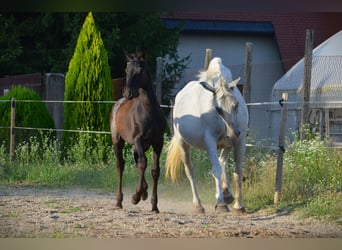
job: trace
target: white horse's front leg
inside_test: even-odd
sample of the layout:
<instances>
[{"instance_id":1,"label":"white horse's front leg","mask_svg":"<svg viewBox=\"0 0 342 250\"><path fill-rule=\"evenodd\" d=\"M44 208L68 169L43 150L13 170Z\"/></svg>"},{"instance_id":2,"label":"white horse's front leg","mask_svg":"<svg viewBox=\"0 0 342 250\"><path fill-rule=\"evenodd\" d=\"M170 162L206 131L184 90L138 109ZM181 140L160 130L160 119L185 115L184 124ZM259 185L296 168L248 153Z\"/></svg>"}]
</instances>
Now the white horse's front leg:
<instances>
[{"instance_id":1,"label":"white horse's front leg","mask_svg":"<svg viewBox=\"0 0 342 250\"><path fill-rule=\"evenodd\" d=\"M241 141L240 139L238 143L237 142L234 148L234 154L235 170L233 175L234 179L235 188L235 202L233 206L233 208L238 214L245 213L245 206L243 202L242 190L243 174L242 167L243 157L245 153L245 142L244 137L241 137Z\"/></svg>"},{"instance_id":2,"label":"white horse's front leg","mask_svg":"<svg viewBox=\"0 0 342 250\"><path fill-rule=\"evenodd\" d=\"M224 200L228 205L234 201L234 198L231 191L231 188L229 178L228 180L226 172L227 166L227 161L228 155L231 149L232 148L226 148L222 149L220 154L219 161L222 168L221 183L222 181L222 189Z\"/></svg>"},{"instance_id":3,"label":"white horse's front leg","mask_svg":"<svg viewBox=\"0 0 342 250\"><path fill-rule=\"evenodd\" d=\"M217 150L216 141L215 140L211 140L208 138L206 138L206 149L208 153L209 158L212 165L212 174L215 180L215 184L216 188L215 198L217 199L217 203L215 207L216 211L221 212L228 212L229 210L226 202L225 202L222 190L222 179L221 181L222 175L222 168L218 159L218 154Z\"/></svg>"}]
</instances>

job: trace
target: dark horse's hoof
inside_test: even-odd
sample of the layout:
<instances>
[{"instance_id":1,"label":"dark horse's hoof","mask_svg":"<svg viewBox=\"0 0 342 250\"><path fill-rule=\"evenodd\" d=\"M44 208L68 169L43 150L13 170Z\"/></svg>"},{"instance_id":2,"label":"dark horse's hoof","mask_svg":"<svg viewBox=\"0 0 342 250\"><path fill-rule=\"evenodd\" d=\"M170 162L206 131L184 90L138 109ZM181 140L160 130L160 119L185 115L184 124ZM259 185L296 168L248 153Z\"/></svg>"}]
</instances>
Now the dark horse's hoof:
<instances>
[{"instance_id":1,"label":"dark horse's hoof","mask_svg":"<svg viewBox=\"0 0 342 250\"><path fill-rule=\"evenodd\" d=\"M242 208L238 209L234 208L231 208L231 213L236 216L243 216L249 214L245 209L243 206Z\"/></svg>"},{"instance_id":2,"label":"dark horse's hoof","mask_svg":"<svg viewBox=\"0 0 342 250\"><path fill-rule=\"evenodd\" d=\"M152 212L156 214L160 213L159 212L159 209L157 208L152 208Z\"/></svg>"},{"instance_id":3,"label":"dark horse's hoof","mask_svg":"<svg viewBox=\"0 0 342 250\"><path fill-rule=\"evenodd\" d=\"M217 204L215 207L215 212L222 213L230 212L229 211L229 209L227 205L225 204Z\"/></svg>"},{"instance_id":4,"label":"dark horse's hoof","mask_svg":"<svg viewBox=\"0 0 342 250\"><path fill-rule=\"evenodd\" d=\"M139 203L141 198L142 197L138 194L134 194L132 197L132 200L131 201L133 205L135 205Z\"/></svg>"},{"instance_id":5,"label":"dark horse's hoof","mask_svg":"<svg viewBox=\"0 0 342 250\"><path fill-rule=\"evenodd\" d=\"M148 197L148 192L147 191L143 191L141 195L141 199L144 200L146 200Z\"/></svg>"},{"instance_id":6,"label":"dark horse's hoof","mask_svg":"<svg viewBox=\"0 0 342 250\"><path fill-rule=\"evenodd\" d=\"M122 209L123 207L121 203L119 205L118 202L115 206L116 209Z\"/></svg>"}]
</instances>

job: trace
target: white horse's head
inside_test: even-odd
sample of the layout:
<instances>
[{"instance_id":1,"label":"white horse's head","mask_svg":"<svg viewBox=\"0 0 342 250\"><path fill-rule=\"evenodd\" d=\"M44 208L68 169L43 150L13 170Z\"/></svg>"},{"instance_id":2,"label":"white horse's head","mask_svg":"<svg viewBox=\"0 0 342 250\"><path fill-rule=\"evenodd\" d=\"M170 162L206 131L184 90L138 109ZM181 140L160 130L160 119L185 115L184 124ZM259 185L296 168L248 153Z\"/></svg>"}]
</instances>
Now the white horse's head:
<instances>
[{"instance_id":1,"label":"white horse's head","mask_svg":"<svg viewBox=\"0 0 342 250\"><path fill-rule=\"evenodd\" d=\"M233 89L237 84L241 78L239 78L231 82L227 82L222 76L217 83L216 92L216 101L218 106L221 110L221 115L227 124L228 130L227 132L229 137L233 139L237 139L240 134L238 127L238 110L239 102L234 94Z\"/></svg>"},{"instance_id":2,"label":"white horse's head","mask_svg":"<svg viewBox=\"0 0 342 250\"><path fill-rule=\"evenodd\" d=\"M240 79L232 80L232 75L230 69L223 64L221 58L215 56L210 62L207 70L199 73L199 81L204 81L211 85L216 94L216 104L221 116L225 121L227 125L228 129L228 136L233 139L235 139L239 136L240 132L237 125L238 124L237 119L238 107L239 103L237 99L234 94L233 90L236 86Z\"/></svg>"}]
</instances>

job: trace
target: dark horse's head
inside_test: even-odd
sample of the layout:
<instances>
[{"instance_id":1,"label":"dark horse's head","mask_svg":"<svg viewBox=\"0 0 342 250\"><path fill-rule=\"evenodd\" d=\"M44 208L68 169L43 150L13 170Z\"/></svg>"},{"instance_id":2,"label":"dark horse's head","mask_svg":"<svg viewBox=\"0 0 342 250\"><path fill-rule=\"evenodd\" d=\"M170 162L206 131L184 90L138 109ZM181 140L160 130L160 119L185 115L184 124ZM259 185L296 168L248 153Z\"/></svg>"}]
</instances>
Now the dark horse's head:
<instances>
[{"instance_id":1,"label":"dark horse's head","mask_svg":"<svg viewBox=\"0 0 342 250\"><path fill-rule=\"evenodd\" d=\"M150 91L152 87L151 80L150 72L149 72L147 64L145 60L145 56L143 53L139 53L129 54L125 53L127 61L126 72L126 84L123 92L123 96L127 99L131 99L137 97L139 94L139 88L143 89L147 91Z\"/></svg>"}]
</instances>

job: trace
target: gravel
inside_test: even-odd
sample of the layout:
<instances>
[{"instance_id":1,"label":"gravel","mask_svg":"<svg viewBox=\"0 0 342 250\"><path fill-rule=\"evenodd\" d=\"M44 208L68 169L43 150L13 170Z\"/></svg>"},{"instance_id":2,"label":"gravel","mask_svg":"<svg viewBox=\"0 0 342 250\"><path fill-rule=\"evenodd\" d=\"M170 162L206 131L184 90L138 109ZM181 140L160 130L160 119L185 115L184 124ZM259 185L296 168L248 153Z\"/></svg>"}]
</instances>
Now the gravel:
<instances>
[{"instance_id":1,"label":"gravel","mask_svg":"<svg viewBox=\"0 0 342 250\"><path fill-rule=\"evenodd\" d=\"M277 214L266 211L259 211L242 216L235 216L229 213L219 214L214 212L213 204L205 204L206 214L202 215L193 215L191 201L173 201L159 194L159 214L152 213L149 200L140 202L137 206L130 204L130 193L124 193L123 209L115 209L115 194L95 191L57 189L18 187L0 187L0 238L28 238L123 238L229 238L233 237L252 238L314 238L319 237L342 238L342 226L335 223L326 223L310 218L305 219L289 214Z\"/></svg>"}]
</instances>

